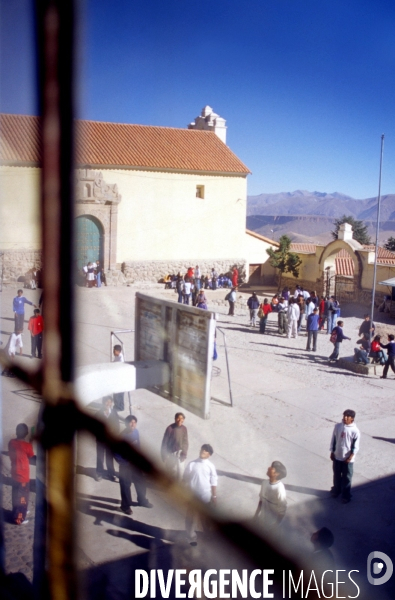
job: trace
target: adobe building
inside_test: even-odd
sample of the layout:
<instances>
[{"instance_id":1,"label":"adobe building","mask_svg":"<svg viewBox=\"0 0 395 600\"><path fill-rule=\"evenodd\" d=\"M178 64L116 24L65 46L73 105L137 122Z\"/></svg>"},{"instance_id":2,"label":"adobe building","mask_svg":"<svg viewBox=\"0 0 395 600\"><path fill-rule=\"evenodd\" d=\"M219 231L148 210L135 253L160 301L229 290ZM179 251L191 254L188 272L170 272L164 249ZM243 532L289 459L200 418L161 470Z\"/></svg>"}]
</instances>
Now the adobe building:
<instances>
[{"instance_id":1,"label":"adobe building","mask_svg":"<svg viewBox=\"0 0 395 600\"><path fill-rule=\"evenodd\" d=\"M89 261L102 260L109 283L122 283L126 281L157 281L167 273L176 273L198 264L204 273L209 273L213 266L218 272L227 272L236 264L241 274L249 274L249 247L245 228L248 167L226 146L226 122L207 106L187 129L88 121L78 121L76 129L76 191L75 195L76 233L76 270ZM0 246L3 262L4 283L16 281L30 269L41 268L39 202L40 160L39 117L4 114L0 116L0 180L2 199L0 207L1 237ZM267 260L266 248L269 244L262 239L259 244L263 261Z\"/></svg>"},{"instance_id":2,"label":"adobe building","mask_svg":"<svg viewBox=\"0 0 395 600\"><path fill-rule=\"evenodd\" d=\"M325 246L312 244L296 243L291 244L291 250L299 255L302 262L299 269L299 277L295 278L287 272L282 279L283 285L288 285L292 290L297 284L310 291L314 290L320 295L335 295L340 302L354 301L366 304L371 303L373 277L374 273L375 245L362 245L353 238L352 226L345 222L339 229L338 238ZM378 253L376 283L376 300L382 300L384 294L391 294L391 289L384 285L380 285L379 282L395 276L395 254L379 246ZM265 265L263 270L268 279L272 274L271 267Z\"/></svg>"}]
</instances>

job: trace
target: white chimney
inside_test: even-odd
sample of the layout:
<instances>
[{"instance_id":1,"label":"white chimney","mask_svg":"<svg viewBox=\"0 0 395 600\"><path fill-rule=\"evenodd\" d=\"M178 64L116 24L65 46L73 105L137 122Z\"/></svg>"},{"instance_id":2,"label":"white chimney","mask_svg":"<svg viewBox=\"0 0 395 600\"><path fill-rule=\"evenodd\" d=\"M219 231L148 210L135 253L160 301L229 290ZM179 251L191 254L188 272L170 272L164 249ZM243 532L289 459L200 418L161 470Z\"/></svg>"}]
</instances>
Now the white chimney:
<instances>
[{"instance_id":1,"label":"white chimney","mask_svg":"<svg viewBox=\"0 0 395 600\"><path fill-rule=\"evenodd\" d=\"M188 129L205 130L212 131L226 144L226 120L216 114L210 106L206 105L202 110L201 115L195 118L194 122L192 122L188 125Z\"/></svg>"}]
</instances>

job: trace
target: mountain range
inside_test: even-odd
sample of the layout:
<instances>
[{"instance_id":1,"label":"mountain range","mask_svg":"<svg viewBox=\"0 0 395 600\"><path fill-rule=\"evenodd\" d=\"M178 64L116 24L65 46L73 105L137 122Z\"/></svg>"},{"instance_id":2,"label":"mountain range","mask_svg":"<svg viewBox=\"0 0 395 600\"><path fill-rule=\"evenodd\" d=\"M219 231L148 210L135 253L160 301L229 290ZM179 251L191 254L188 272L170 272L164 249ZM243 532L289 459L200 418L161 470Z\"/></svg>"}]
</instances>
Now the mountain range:
<instances>
[{"instance_id":1,"label":"mountain range","mask_svg":"<svg viewBox=\"0 0 395 600\"><path fill-rule=\"evenodd\" d=\"M333 228L333 220L344 215L350 215L359 220L365 221L370 234L374 235L377 216L377 197L364 199L356 199L338 192L329 193L315 191L298 190L291 192L284 192L273 194L264 193L254 196L247 196L247 227L252 230L263 235L277 239L286 232L293 241L314 241L326 243L332 238L330 233ZM395 193L381 196L380 241L382 242L395 232Z\"/></svg>"}]
</instances>

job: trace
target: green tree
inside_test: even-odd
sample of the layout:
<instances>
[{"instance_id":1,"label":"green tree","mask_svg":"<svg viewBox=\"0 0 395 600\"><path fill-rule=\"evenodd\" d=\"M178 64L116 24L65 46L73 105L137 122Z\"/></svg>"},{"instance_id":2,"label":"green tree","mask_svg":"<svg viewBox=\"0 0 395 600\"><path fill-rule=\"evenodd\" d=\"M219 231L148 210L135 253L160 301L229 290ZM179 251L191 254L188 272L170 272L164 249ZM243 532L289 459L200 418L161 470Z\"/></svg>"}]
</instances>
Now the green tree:
<instances>
[{"instance_id":1,"label":"green tree","mask_svg":"<svg viewBox=\"0 0 395 600\"><path fill-rule=\"evenodd\" d=\"M298 254L290 251L291 240L288 236L284 235L279 238L279 247L275 251L271 248L267 249L266 251L270 258L270 265L279 270L280 274L278 288L280 291L283 273L291 273L296 279L299 275L299 267L302 262Z\"/></svg>"},{"instance_id":2,"label":"green tree","mask_svg":"<svg viewBox=\"0 0 395 600\"><path fill-rule=\"evenodd\" d=\"M395 238L391 236L392 237L389 237L387 241L384 245L384 248L390 251L391 251L395 252Z\"/></svg>"},{"instance_id":3,"label":"green tree","mask_svg":"<svg viewBox=\"0 0 395 600\"><path fill-rule=\"evenodd\" d=\"M341 218L335 219L334 224L335 229L331 233L334 240L338 239L338 235L340 226L344 223L348 223L352 226L353 230L353 238L361 244L363 245L367 245L371 243L371 239L368 233L367 227L363 221L357 220L350 216L343 215Z\"/></svg>"}]
</instances>

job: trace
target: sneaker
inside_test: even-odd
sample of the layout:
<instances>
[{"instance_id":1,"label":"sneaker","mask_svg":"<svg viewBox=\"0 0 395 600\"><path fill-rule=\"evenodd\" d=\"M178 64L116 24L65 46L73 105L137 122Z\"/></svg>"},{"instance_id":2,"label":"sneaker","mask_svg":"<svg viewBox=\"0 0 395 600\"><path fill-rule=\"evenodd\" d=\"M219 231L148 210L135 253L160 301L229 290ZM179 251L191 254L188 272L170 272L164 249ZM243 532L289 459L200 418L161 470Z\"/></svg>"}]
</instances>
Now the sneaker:
<instances>
[{"instance_id":1,"label":"sneaker","mask_svg":"<svg viewBox=\"0 0 395 600\"><path fill-rule=\"evenodd\" d=\"M118 478L114 475L113 476L109 476L108 479L113 482L118 482Z\"/></svg>"},{"instance_id":2,"label":"sneaker","mask_svg":"<svg viewBox=\"0 0 395 600\"><path fill-rule=\"evenodd\" d=\"M97 473L94 476L95 481L99 482L100 481L102 480L102 475L101 475Z\"/></svg>"},{"instance_id":3,"label":"sneaker","mask_svg":"<svg viewBox=\"0 0 395 600\"><path fill-rule=\"evenodd\" d=\"M26 520L22 521L20 525L25 525L29 523L29 520L28 519L24 519Z\"/></svg>"},{"instance_id":4,"label":"sneaker","mask_svg":"<svg viewBox=\"0 0 395 600\"><path fill-rule=\"evenodd\" d=\"M195 547L197 546L197 542L196 541L192 541L191 543L190 541L190 546Z\"/></svg>"},{"instance_id":5,"label":"sneaker","mask_svg":"<svg viewBox=\"0 0 395 600\"><path fill-rule=\"evenodd\" d=\"M146 499L146 500L142 502L138 502L138 506L139 506L147 508L153 508L153 504L151 503Z\"/></svg>"},{"instance_id":6,"label":"sneaker","mask_svg":"<svg viewBox=\"0 0 395 600\"><path fill-rule=\"evenodd\" d=\"M132 509L130 507L124 508L120 507L120 510L127 515L132 515L133 513Z\"/></svg>"},{"instance_id":7,"label":"sneaker","mask_svg":"<svg viewBox=\"0 0 395 600\"><path fill-rule=\"evenodd\" d=\"M385 379L388 377L384 376L380 376L381 379Z\"/></svg>"}]
</instances>

